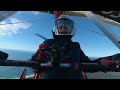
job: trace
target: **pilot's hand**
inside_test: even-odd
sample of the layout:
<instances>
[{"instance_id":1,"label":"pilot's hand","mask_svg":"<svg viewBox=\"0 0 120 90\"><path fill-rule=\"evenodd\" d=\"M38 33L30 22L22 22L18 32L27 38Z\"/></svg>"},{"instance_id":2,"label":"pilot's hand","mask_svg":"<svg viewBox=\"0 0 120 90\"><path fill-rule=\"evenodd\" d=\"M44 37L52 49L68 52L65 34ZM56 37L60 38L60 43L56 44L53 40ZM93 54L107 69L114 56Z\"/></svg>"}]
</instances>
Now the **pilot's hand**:
<instances>
[{"instance_id":1,"label":"pilot's hand","mask_svg":"<svg viewBox=\"0 0 120 90\"><path fill-rule=\"evenodd\" d=\"M115 61L103 59L99 61L102 65L104 65L108 68L115 68L117 63Z\"/></svg>"}]
</instances>

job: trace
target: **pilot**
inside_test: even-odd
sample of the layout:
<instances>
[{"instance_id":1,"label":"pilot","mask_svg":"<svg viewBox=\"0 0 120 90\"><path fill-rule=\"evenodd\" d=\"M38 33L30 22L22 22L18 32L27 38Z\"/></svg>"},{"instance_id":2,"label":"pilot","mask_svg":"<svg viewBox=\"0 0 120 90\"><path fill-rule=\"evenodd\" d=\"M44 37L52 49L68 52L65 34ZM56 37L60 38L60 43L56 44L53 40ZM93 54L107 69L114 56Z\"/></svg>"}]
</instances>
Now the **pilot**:
<instances>
[{"instance_id":1,"label":"pilot","mask_svg":"<svg viewBox=\"0 0 120 90\"><path fill-rule=\"evenodd\" d=\"M52 31L53 37L53 39L49 39L45 40L42 44L39 45L39 48L35 54L32 58L32 60L36 60L42 63L52 63L56 68L59 67L59 63L72 63L74 65L72 70L62 71L58 69L57 69L54 71L41 71L41 78L50 79L83 79L82 72L77 71L78 68L79 70L79 63L93 63L97 61L98 62L97 60L93 61L88 58L85 54L80 47L80 44L78 42L74 42L71 40L74 35L75 35L76 31L74 24L74 21L72 20L68 17L64 15L61 15L61 16L57 18L57 22L56 22ZM110 64L105 62L107 61L105 60L98 60L103 64ZM34 69L33 69L34 71L36 70Z\"/></svg>"}]
</instances>

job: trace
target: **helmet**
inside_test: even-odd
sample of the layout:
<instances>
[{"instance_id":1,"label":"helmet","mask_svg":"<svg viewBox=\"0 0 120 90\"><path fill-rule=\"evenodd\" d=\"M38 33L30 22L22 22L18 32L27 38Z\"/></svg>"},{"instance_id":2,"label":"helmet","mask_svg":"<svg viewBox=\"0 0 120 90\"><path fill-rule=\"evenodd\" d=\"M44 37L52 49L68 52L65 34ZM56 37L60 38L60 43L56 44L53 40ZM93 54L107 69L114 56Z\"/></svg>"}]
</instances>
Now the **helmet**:
<instances>
[{"instance_id":1,"label":"helmet","mask_svg":"<svg viewBox=\"0 0 120 90\"><path fill-rule=\"evenodd\" d=\"M58 17L57 21L54 27L52 33L53 31L53 35L73 35L71 36L75 35L76 29L75 29L73 20L69 19L66 15L60 15L62 16Z\"/></svg>"}]
</instances>

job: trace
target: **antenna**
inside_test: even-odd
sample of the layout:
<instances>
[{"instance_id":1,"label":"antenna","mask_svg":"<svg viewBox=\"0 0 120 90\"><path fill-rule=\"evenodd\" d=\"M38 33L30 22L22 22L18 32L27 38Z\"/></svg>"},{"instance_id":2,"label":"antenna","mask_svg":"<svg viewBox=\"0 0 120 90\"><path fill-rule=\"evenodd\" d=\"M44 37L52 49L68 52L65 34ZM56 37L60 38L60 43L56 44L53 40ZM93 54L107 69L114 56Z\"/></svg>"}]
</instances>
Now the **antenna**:
<instances>
[{"instance_id":1,"label":"antenna","mask_svg":"<svg viewBox=\"0 0 120 90\"><path fill-rule=\"evenodd\" d=\"M46 40L48 38L45 38L45 37L41 35L36 33L35 35L37 35L37 36L42 38L42 39Z\"/></svg>"}]
</instances>

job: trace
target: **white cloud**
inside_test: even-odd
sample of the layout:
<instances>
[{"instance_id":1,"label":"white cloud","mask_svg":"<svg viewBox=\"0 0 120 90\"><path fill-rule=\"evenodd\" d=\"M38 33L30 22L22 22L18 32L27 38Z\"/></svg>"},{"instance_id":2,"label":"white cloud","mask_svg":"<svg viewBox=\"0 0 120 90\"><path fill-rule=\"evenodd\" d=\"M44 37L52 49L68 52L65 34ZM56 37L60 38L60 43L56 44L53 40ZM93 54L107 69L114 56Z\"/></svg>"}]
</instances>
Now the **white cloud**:
<instances>
[{"instance_id":1,"label":"white cloud","mask_svg":"<svg viewBox=\"0 0 120 90\"><path fill-rule=\"evenodd\" d=\"M21 13L21 11L16 12L19 13Z\"/></svg>"},{"instance_id":2,"label":"white cloud","mask_svg":"<svg viewBox=\"0 0 120 90\"><path fill-rule=\"evenodd\" d=\"M39 15L40 12L36 11L32 11L33 14L35 15Z\"/></svg>"},{"instance_id":3,"label":"white cloud","mask_svg":"<svg viewBox=\"0 0 120 90\"><path fill-rule=\"evenodd\" d=\"M27 29L31 26L31 24L25 23L18 23L16 24L12 24L0 25L0 36L4 36L20 33L18 32L22 29L26 30ZM21 21L15 18L10 18L10 23L21 22ZM2 22L0 23L2 24L9 23L4 21Z\"/></svg>"}]
</instances>

